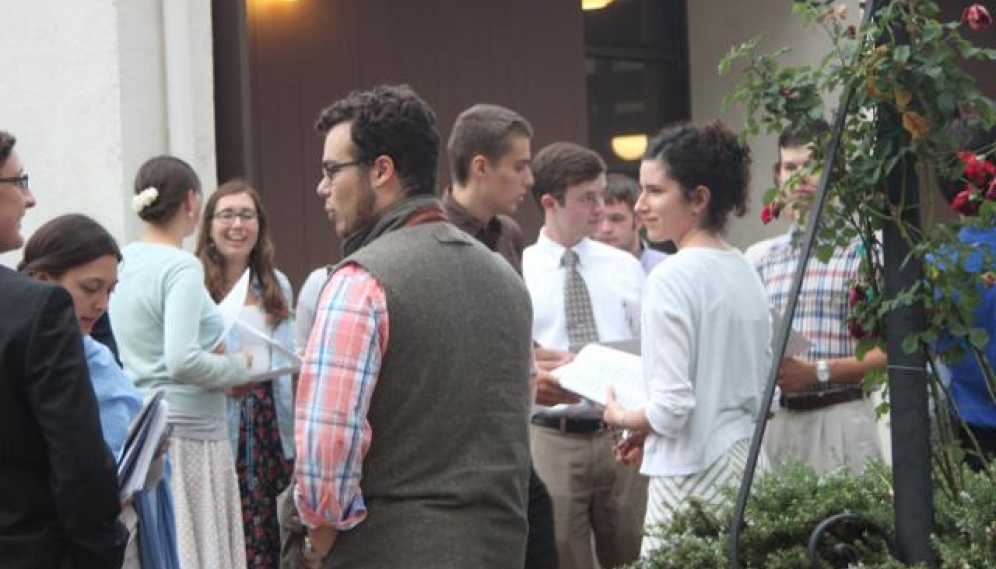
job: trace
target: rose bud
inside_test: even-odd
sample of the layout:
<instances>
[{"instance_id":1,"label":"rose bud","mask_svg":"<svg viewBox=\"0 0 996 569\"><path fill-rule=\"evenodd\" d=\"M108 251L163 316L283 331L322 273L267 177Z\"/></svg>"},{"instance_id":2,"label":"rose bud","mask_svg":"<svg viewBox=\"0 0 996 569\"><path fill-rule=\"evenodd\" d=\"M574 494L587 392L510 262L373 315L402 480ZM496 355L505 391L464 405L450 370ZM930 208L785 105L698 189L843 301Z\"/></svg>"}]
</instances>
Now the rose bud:
<instances>
[{"instance_id":1,"label":"rose bud","mask_svg":"<svg viewBox=\"0 0 996 569\"><path fill-rule=\"evenodd\" d=\"M962 22L968 24L972 30L979 30L989 28L992 24L992 19L987 9L983 6L979 4L972 4L964 9L962 16Z\"/></svg>"},{"instance_id":2,"label":"rose bud","mask_svg":"<svg viewBox=\"0 0 996 569\"><path fill-rule=\"evenodd\" d=\"M981 280L985 288L992 288L996 283L996 273L989 271L981 275Z\"/></svg>"},{"instance_id":3,"label":"rose bud","mask_svg":"<svg viewBox=\"0 0 996 569\"><path fill-rule=\"evenodd\" d=\"M760 215L762 223L767 224L780 216L780 204L777 202L772 202L763 206Z\"/></svg>"},{"instance_id":4,"label":"rose bud","mask_svg":"<svg viewBox=\"0 0 996 569\"><path fill-rule=\"evenodd\" d=\"M859 302L863 301L865 297L863 287L860 285L856 284L851 287L849 294L849 299L848 304L850 308L855 307Z\"/></svg>"},{"instance_id":5,"label":"rose bud","mask_svg":"<svg viewBox=\"0 0 996 569\"><path fill-rule=\"evenodd\" d=\"M976 214L978 210L978 206L973 199L972 193L972 189L966 189L957 194L951 204L952 208L959 213L966 216L971 216Z\"/></svg>"},{"instance_id":6,"label":"rose bud","mask_svg":"<svg viewBox=\"0 0 996 569\"><path fill-rule=\"evenodd\" d=\"M847 319L846 325L849 332L852 338L859 340L864 339L868 334L862 327L858 320L852 317Z\"/></svg>"}]
</instances>

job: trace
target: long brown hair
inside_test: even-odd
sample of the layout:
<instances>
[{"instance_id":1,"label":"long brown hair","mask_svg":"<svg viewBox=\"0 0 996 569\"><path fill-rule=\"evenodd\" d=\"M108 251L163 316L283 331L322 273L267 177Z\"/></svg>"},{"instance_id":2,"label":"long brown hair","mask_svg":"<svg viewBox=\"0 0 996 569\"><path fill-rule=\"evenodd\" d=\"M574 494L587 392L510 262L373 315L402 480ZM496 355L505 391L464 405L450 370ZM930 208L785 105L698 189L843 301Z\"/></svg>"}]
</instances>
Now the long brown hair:
<instances>
[{"instance_id":1,"label":"long brown hair","mask_svg":"<svg viewBox=\"0 0 996 569\"><path fill-rule=\"evenodd\" d=\"M245 193L252 198L257 212L258 228L257 241L249 255L248 265L253 275L258 278L262 289L262 307L271 326L275 326L287 319L290 315L288 300L281 289L273 267L274 250L268 229L267 217L259 195L244 179L233 179L222 184L208 199L201 222L195 253L200 259L204 267L206 286L212 298L216 301L222 300L226 293L224 278L225 259L218 251L211 237L211 226L218 201L223 197Z\"/></svg>"}]
</instances>

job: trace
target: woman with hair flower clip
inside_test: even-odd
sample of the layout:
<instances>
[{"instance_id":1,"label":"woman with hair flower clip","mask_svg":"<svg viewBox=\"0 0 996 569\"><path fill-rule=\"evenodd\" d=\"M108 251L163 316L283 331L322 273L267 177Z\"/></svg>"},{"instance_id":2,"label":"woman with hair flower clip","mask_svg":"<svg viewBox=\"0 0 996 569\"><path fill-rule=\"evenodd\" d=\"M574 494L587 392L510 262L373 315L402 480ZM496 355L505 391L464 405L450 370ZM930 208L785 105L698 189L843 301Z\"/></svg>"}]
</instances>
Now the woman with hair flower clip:
<instances>
[{"instance_id":1,"label":"woman with hair flower clip","mask_svg":"<svg viewBox=\"0 0 996 569\"><path fill-rule=\"evenodd\" d=\"M142 238L124 248L117 289L110 302L110 312L124 368L146 398L159 389L165 390L172 432L170 451L178 553L181 568L245 569L246 563L238 487L227 437L227 409L225 389L247 382L252 356L244 352L225 353L223 318L204 287L203 270L196 257L182 250L182 241L196 229L201 206L200 182L192 167L175 157L161 156L144 162L135 177L133 207L148 226Z\"/></svg>"}]
</instances>

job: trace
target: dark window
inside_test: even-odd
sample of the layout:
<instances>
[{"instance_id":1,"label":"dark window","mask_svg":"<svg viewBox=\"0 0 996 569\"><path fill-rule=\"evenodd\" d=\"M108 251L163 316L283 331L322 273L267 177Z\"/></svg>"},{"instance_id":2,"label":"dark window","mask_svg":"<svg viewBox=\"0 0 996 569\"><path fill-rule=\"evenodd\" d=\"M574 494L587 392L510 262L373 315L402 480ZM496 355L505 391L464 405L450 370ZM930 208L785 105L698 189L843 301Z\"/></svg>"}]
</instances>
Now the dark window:
<instances>
[{"instance_id":1,"label":"dark window","mask_svg":"<svg viewBox=\"0 0 996 569\"><path fill-rule=\"evenodd\" d=\"M584 12L590 140L592 147L604 157L611 171L618 171L636 175L640 158L626 160L613 151L612 138L630 135L651 136L666 124L690 118L687 43L687 20L684 0L615 0L603 8Z\"/></svg>"}]
</instances>

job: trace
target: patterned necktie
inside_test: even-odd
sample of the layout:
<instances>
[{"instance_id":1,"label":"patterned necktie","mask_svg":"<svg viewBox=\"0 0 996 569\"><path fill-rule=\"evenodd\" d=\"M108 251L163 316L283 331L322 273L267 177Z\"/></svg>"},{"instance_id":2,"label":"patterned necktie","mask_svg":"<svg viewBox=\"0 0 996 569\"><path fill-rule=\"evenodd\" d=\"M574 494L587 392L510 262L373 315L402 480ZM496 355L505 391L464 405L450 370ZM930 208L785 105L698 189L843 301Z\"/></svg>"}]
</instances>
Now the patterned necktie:
<instances>
[{"instance_id":1,"label":"patterned necktie","mask_svg":"<svg viewBox=\"0 0 996 569\"><path fill-rule=\"evenodd\" d=\"M579 258L577 253L571 249L566 249L561 260L561 264L565 269L565 286L564 291L567 333L570 346L582 346L588 343L598 341L598 334L590 298L586 284L577 269Z\"/></svg>"}]
</instances>

